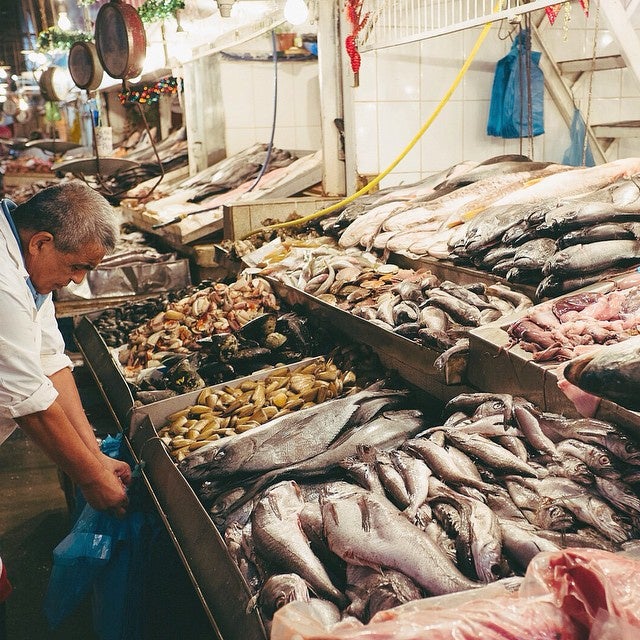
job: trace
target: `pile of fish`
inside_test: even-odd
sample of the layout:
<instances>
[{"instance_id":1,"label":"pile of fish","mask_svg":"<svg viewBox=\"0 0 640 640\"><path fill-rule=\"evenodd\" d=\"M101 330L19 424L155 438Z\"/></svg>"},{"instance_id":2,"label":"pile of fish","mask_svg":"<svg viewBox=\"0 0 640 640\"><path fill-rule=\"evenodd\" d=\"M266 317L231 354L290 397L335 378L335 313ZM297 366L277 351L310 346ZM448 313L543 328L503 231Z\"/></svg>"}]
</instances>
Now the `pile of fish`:
<instances>
[{"instance_id":1,"label":"pile of fish","mask_svg":"<svg viewBox=\"0 0 640 640\"><path fill-rule=\"evenodd\" d=\"M640 323L640 273L634 272L596 290L573 294L537 305L521 318L509 325L507 331L512 341L511 346L516 345L524 350L532 353L533 360L539 362L562 362L598 348L602 345L615 344L637 334Z\"/></svg>"},{"instance_id":2,"label":"pile of fish","mask_svg":"<svg viewBox=\"0 0 640 640\"><path fill-rule=\"evenodd\" d=\"M127 379L135 379L142 369L160 366L162 354L188 354L201 348L198 341L202 338L218 333L227 333L236 331L249 322L268 311L278 310L278 303L268 282L261 278L241 277L228 285L219 281L188 296L168 304L166 308L142 325L130 332L127 344L118 351L118 357Z\"/></svg>"},{"instance_id":3,"label":"pile of fish","mask_svg":"<svg viewBox=\"0 0 640 640\"><path fill-rule=\"evenodd\" d=\"M468 339L468 330L530 307L533 303L530 298L501 284L486 285L480 282L467 285L459 285L449 281L441 281L427 269L401 269L397 265L382 263L371 254L354 249L340 250L328 243L316 247L290 246L284 256L276 249L277 259L271 263L270 255L266 255L260 264L265 266L259 271L260 275L273 277L291 287L302 290L327 303L420 344L443 351L460 346L460 342Z\"/></svg>"},{"instance_id":4,"label":"pile of fish","mask_svg":"<svg viewBox=\"0 0 640 640\"><path fill-rule=\"evenodd\" d=\"M142 144L142 140L148 140L148 136L144 133L140 144L133 150L127 153L126 158L138 162L138 165L117 171L106 179L101 185L102 189L106 190L107 194L116 193L121 195L137 185L165 173L188 165L188 148L185 127L181 127L154 146L150 143Z\"/></svg>"},{"instance_id":5,"label":"pile of fish","mask_svg":"<svg viewBox=\"0 0 640 640\"><path fill-rule=\"evenodd\" d=\"M512 282L538 283L537 297L550 297L597 282L617 269L640 262L640 190L635 181L621 178L612 185L590 190L586 184L584 193L570 198L554 196L551 190L545 197L514 205L495 205L486 209L457 231L450 244L453 259L459 263L472 263L479 268L488 269Z\"/></svg>"},{"instance_id":6,"label":"pile of fish","mask_svg":"<svg viewBox=\"0 0 640 640\"><path fill-rule=\"evenodd\" d=\"M224 159L192 177L180 183L179 188L193 192L187 201L196 203L201 202L217 194L234 189L247 181L257 177L267 159L268 144L256 143L255 145ZM288 166L297 159L290 151L273 148L269 160L267 171Z\"/></svg>"},{"instance_id":7,"label":"pile of fish","mask_svg":"<svg viewBox=\"0 0 640 640\"><path fill-rule=\"evenodd\" d=\"M311 407L346 393L354 388L356 376L352 370L342 371L331 359L318 358L310 363L272 369L264 378L247 380L241 383L226 385L222 388L205 388L199 394L194 405L190 405L168 416L166 424L158 430L158 434L167 447L171 456L178 462L182 460L191 452L221 438L248 431L286 414Z\"/></svg>"},{"instance_id":8,"label":"pile of fish","mask_svg":"<svg viewBox=\"0 0 640 640\"><path fill-rule=\"evenodd\" d=\"M640 450L635 442L608 423L591 419L574 420L538 410L524 399L504 394L462 394L445 406L444 423L429 427L423 412L410 408L406 392L377 384L347 396L282 417L242 434L212 443L186 456L177 466L197 491L226 540L231 554L256 596L255 600L267 620L288 597L317 598L337 616L352 615L365 622L379 611L422 597L469 590L511 575L522 575L535 554L572 546L616 550L638 535L640 502L634 491L640 479Z\"/></svg>"},{"instance_id":9,"label":"pile of fish","mask_svg":"<svg viewBox=\"0 0 640 640\"><path fill-rule=\"evenodd\" d=\"M547 296L575 289L602 271L640 261L640 248L637 224L640 220L640 191L630 177L640 173L640 158L621 159L597 167L577 169L569 166L531 162L523 156L507 156L492 159L470 168L468 163L462 163L414 185L387 190L358 200L327 226L327 230L338 229L340 245L345 248L356 246L420 258L428 256L476 266L520 283L540 283L539 297Z\"/></svg>"}]
</instances>

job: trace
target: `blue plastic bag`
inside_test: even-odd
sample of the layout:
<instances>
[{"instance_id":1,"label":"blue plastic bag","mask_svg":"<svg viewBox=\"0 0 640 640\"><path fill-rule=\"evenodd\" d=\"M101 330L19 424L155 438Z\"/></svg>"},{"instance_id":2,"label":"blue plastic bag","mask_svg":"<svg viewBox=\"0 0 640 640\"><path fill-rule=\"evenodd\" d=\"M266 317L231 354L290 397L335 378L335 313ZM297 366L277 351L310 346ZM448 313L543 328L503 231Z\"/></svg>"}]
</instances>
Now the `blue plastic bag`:
<instances>
[{"instance_id":1,"label":"blue plastic bag","mask_svg":"<svg viewBox=\"0 0 640 640\"><path fill-rule=\"evenodd\" d=\"M570 146L565 152L563 159L563 164L576 167L580 166L593 167L595 163L591 149L587 142L586 155L584 153L584 144L586 132L586 127L579 110L575 107L570 132ZM585 157L585 161L583 165L583 154Z\"/></svg>"},{"instance_id":2,"label":"blue plastic bag","mask_svg":"<svg viewBox=\"0 0 640 640\"><path fill-rule=\"evenodd\" d=\"M144 509L143 493L144 487L140 480L140 469L134 466L131 485L127 488L129 506L126 516L120 519L105 512L97 511L87 503L79 490L77 494L76 506L80 513L71 531L54 550L52 570L44 600L44 614L53 630L91 594L94 632L102 640L140 640L142 636L142 611L135 607L144 579L146 557L145 550L150 533L162 526L157 515ZM101 451L111 457L133 462L122 447L122 433L114 437L108 436L101 442Z\"/></svg>"},{"instance_id":3,"label":"blue plastic bag","mask_svg":"<svg viewBox=\"0 0 640 640\"><path fill-rule=\"evenodd\" d=\"M522 30L514 40L510 52L497 63L492 90L487 128L487 134L505 138L520 138L541 135L544 131L544 78L539 65L541 52L532 52L528 46L529 34L527 30ZM527 52L529 56L529 64L527 69ZM529 114L529 103L532 107Z\"/></svg>"},{"instance_id":4,"label":"blue plastic bag","mask_svg":"<svg viewBox=\"0 0 640 640\"><path fill-rule=\"evenodd\" d=\"M86 504L71 531L53 550L53 565L44 601L44 612L50 626L54 629L81 604L90 591L94 582L110 561L114 541L121 535L124 522L104 512L100 512Z\"/></svg>"}]
</instances>

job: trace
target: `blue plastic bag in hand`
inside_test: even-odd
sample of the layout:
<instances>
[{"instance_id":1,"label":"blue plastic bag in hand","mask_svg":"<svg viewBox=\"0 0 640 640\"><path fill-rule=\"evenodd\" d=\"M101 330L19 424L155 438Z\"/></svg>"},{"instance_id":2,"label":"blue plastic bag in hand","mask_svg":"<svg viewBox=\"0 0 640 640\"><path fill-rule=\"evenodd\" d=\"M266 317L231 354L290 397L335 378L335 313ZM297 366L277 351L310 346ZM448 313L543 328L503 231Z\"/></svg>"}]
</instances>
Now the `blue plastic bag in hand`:
<instances>
[{"instance_id":1,"label":"blue plastic bag in hand","mask_svg":"<svg viewBox=\"0 0 640 640\"><path fill-rule=\"evenodd\" d=\"M114 541L118 540L122 528L126 523L105 512L101 512L86 504L70 533L57 545L53 552L53 565L44 601L44 611L51 628L55 628L80 605L91 589L94 582L110 561Z\"/></svg>"}]
</instances>

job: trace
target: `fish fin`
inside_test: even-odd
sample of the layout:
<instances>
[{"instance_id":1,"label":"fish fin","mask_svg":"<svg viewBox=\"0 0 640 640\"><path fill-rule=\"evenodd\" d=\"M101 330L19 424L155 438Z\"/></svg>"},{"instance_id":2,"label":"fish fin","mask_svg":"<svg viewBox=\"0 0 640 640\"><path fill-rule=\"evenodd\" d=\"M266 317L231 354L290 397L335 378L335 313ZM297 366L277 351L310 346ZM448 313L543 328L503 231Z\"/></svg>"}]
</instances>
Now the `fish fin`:
<instances>
[{"instance_id":1,"label":"fish fin","mask_svg":"<svg viewBox=\"0 0 640 640\"><path fill-rule=\"evenodd\" d=\"M470 220L474 218L478 214L482 212L487 206L481 206L470 210L464 213L460 216L461 220L455 220L456 225L449 225L452 226L457 226L462 223Z\"/></svg>"},{"instance_id":2,"label":"fish fin","mask_svg":"<svg viewBox=\"0 0 640 640\"><path fill-rule=\"evenodd\" d=\"M364 496L360 496L358 499L358 505L361 513L362 527L363 531L370 532L371 528L369 509L366 500Z\"/></svg>"}]
</instances>

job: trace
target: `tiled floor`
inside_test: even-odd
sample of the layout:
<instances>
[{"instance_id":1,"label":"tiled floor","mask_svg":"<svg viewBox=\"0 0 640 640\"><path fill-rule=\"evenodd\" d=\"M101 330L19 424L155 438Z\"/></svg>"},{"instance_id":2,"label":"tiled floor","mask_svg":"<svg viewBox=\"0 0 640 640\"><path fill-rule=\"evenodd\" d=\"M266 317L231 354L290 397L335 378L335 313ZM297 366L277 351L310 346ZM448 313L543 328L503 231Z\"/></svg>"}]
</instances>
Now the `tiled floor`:
<instances>
[{"instance_id":1,"label":"tiled floor","mask_svg":"<svg viewBox=\"0 0 640 640\"><path fill-rule=\"evenodd\" d=\"M54 631L49 628L42 607L51 569L52 549L68 534L71 524L65 494L61 487L56 468L33 443L17 430L0 448L0 555L7 566L14 591L7 602L7 640L101 640L92 627L91 605L88 599ZM162 527L149 554L147 593L141 593L136 604L145 609L143 636L131 640L173 640L178 637L196 640L215 638L191 584L165 531ZM90 419L98 431L114 432L108 413L92 382L82 367L76 369L76 378Z\"/></svg>"}]
</instances>

